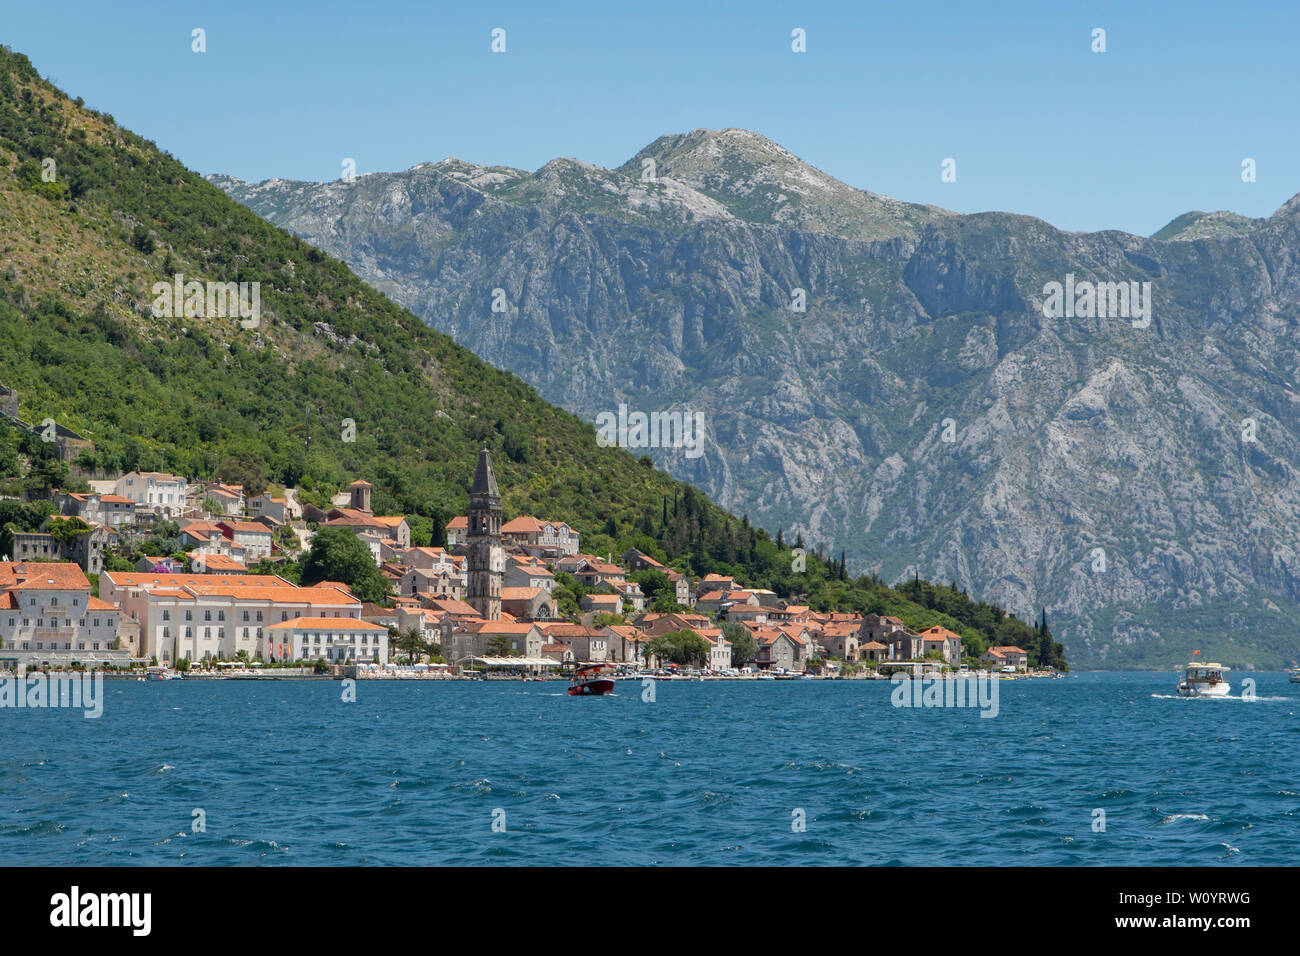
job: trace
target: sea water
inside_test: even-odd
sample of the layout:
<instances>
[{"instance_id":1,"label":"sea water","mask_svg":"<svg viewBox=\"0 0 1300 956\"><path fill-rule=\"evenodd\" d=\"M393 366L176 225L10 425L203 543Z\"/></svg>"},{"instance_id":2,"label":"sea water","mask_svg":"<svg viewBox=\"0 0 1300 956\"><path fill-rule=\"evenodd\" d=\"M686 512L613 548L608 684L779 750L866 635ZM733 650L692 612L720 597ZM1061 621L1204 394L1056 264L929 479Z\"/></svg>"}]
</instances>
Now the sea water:
<instances>
[{"instance_id":1,"label":"sea water","mask_svg":"<svg viewBox=\"0 0 1300 956\"><path fill-rule=\"evenodd\" d=\"M1092 674L1003 682L995 720L972 708L897 708L888 681L703 682L618 683L612 697L570 698L561 682L358 682L350 704L335 681L107 681L99 720L70 709L0 709L0 863L14 865L652 864L681 865L1289 865L1300 861L1300 692L1283 674L1253 674L1255 699L1240 699L1242 674L1232 674L1233 699L1180 699L1171 673Z\"/></svg>"}]
</instances>

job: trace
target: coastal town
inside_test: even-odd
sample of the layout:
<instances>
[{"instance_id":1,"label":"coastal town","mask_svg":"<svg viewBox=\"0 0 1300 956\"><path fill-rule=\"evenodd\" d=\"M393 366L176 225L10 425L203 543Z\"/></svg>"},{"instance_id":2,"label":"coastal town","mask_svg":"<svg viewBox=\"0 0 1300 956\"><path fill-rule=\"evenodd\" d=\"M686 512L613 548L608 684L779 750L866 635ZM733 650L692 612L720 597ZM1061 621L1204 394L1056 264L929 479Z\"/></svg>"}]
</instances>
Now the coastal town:
<instances>
[{"instance_id":1,"label":"coastal town","mask_svg":"<svg viewBox=\"0 0 1300 956\"><path fill-rule=\"evenodd\" d=\"M490 452L480 451L471 483L468 513L446 523L446 546L413 546L407 517L373 513L371 483L359 478L327 510L299 502L293 489L247 497L241 485L190 481L179 475L136 471L90 483L90 492L55 492L57 510L39 532L8 532L0 566L0 668L20 671L78 668L218 675L307 673L364 677L541 677L578 664L600 663L626 671L701 677L885 676L901 668L925 666L927 673L976 667L1010 675L1026 673L1029 655L1019 647L989 647L975 660L963 658L962 636L939 625L915 632L897 617L816 611L718 573L693 577L634 547L618 556L583 553L579 533L561 518L518 515L506 521ZM345 581L296 584L272 570L289 552L304 553L323 529L341 529L363 545L387 585L382 601L362 600ZM118 570L130 544L161 521L175 521L182 548L177 554L140 556L130 570ZM579 596L576 608L561 609L560 590ZM641 586L657 584L658 601ZM81 533L62 533L71 521Z\"/></svg>"}]
</instances>

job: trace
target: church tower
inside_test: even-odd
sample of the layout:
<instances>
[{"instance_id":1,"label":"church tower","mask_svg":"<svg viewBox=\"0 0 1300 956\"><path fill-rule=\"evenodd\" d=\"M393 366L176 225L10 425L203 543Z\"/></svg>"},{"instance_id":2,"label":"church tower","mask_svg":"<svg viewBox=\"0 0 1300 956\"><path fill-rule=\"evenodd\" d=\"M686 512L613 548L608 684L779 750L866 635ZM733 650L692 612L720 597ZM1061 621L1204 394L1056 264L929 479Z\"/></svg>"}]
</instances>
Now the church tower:
<instances>
[{"instance_id":1,"label":"church tower","mask_svg":"<svg viewBox=\"0 0 1300 956\"><path fill-rule=\"evenodd\" d=\"M501 593L504 570L504 553L501 541L502 515L499 492L488 449L482 448L470 493L468 517L467 556L468 602L483 618L495 620L501 618Z\"/></svg>"}]
</instances>

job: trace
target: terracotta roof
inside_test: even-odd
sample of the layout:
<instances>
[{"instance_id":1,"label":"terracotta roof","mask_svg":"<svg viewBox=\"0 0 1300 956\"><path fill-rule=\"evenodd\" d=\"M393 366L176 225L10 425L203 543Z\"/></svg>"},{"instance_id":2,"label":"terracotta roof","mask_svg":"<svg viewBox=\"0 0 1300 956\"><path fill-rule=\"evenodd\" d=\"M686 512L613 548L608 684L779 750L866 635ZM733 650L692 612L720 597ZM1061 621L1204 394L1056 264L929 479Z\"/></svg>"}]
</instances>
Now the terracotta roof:
<instances>
[{"instance_id":1,"label":"terracotta roof","mask_svg":"<svg viewBox=\"0 0 1300 956\"><path fill-rule=\"evenodd\" d=\"M441 610L459 616L478 616L477 610L467 603L463 601L450 600L445 598L435 598L430 601L437 610Z\"/></svg>"},{"instance_id":2,"label":"terracotta roof","mask_svg":"<svg viewBox=\"0 0 1300 956\"><path fill-rule=\"evenodd\" d=\"M542 531L543 523L534 517L525 515L517 517L504 524L501 529L502 534L511 533L536 533Z\"/></svg>"},{"instance_id":3,"label":"terracotta roof","mask_svg":"<svg viewBox=\"0 0 1300 956\"><path fill-rule=\"evenodd\" d=\"M188 585L210 585L214 582L211 576L203 574L188 574L184 573L161 575L150 573L104 572L104 576L117 587L143 587L151 584L163 587L178 587ZM226 587L241 585L253 588L295 588L293 584L275 575L246 574L226 576L221 584Z\"/></svg>"},{"instance_id":4,"label":"terracotta roof","mask_svg":"<svg viewBox=\"0 0 1300 956\"><path fill-rule=\"evenodd\" d=\"M580 637L599 637L603 632L599 629L589 628L585 626L565 623L538 622L536 625L549 637L565 637L569 638Z\"/></svg>"},{"instance_id":5,"label":"terracotta roof","mask_svg":"<svg viewBox=\"0 0 1300 956\"><path fill-rule=\"evenodd\" d=\"M936 625L921 632L920 635L925 641L937 641L951 639L961 640L960 635L941 626Z\"/></svg>"},{"instance_id":6,"label":"terracotta roof","mask_svg":"<svg viewBox=\"0 0 1300 956\"><path fill-rule=\"evenodd\" d=\"M247 572L246 566L233 558L222 554L211 554L209 555L199 555L203 566L207 567L209 570Z\"/></svg>"},{"instance_id":7,"label":"terracotta roof","mask_svg":"<svg viewBox=\"0 0 1300 956\"><path fill-rule=\"evenodd\" d=\"M381 625L358 619L337 617L333 618L301 617L267 626L265 630L313 628L336 630L382 632L387 632L387 628Z\"/></svg>"},{"instance_id":8,"label":"terracotta roof","mask_svg":"<svg viewBox=\"0 0 1300 956\"><path fill-rule=\"evenodd\" d=\"M501 590L501 596L502 600L530 600L545 593L544 589L536 587L503 587Z\"/></svg>"},{"instance_id":9,"label":"terracotta roof","mask_svg":"<svg viewBox=\"0 0 1300 956\"><path fill-rule=\"evenodd\" d=\"M256 522L216 522L223 528L228 528L238 535L270 535L270 529L264 524L260 524Z\"/></svg>"},{"instance_id":10,"label":"terracotta roof","mask_svg":"<svg viewBox=\"0 0 1300 956\"><path fill-rule=\"evenodd\" d=\"M18 590L89 590L90 584L82 569L76 563L66 562L23 562L11 565L15 581L8 585Z\"/></svg>"},{"instance_id":11,"label":"terracotta roof","mask_svg":"<svg viewBox=\"0 0 1300 956\"><path fill-rule=\"evenodd\" d=\"M274 589L234 585L212 584L213 576L204 576L204 584L190 586L196 594L208 596L225 596L245 600L264 599L279 603L284 603L335 606L357 606L360 602L335 588L325 587Z\"/></svg>"},{"instance_id":12,"label":"terracotta roof","mask_svg":"<svg viewBox=\"0 0 1300 956\"><path fill-rule=\"evenodd\" d=\"M480 634L484 633L495 634L526 634L534 628L533 624L502 620L488 620L467 625L466 630L471 633Z\"/></svg>"}]
</instances>

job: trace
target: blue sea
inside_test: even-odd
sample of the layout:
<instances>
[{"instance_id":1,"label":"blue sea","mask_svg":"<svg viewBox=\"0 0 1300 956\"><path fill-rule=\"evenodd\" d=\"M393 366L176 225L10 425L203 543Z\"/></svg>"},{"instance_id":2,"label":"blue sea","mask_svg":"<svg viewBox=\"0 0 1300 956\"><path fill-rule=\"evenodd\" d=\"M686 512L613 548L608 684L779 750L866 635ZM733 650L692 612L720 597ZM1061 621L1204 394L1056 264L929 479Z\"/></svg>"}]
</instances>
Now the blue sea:
<instances>
[{"instance_id":1,"label":"blue sea","mask_svg":"<svg viewBox=\"0 0 1300 956\"><path fill-rule=\"evenodd\" d=\"M1300 687L1281 674L1230 675L1237 695L1244 675L1256 680L1256 699L1186 700L1173 695L1178 674L1079 674L1065 679L1003 682L996 718L981 718L976 708L894 708L888 681L658 683L648 703L640 683L620 682L610 698L569 698L559 682L359 682L354 704L341 701L343 684L332 681L106 681L103 717L91 720L72 710L0 710L0 863L10 865L570 865L1286 865L1300 860Z\"/></svg>"}]
</instances>

